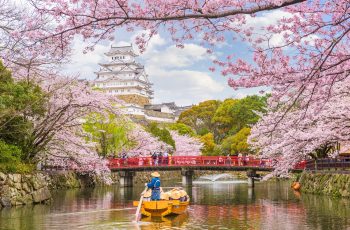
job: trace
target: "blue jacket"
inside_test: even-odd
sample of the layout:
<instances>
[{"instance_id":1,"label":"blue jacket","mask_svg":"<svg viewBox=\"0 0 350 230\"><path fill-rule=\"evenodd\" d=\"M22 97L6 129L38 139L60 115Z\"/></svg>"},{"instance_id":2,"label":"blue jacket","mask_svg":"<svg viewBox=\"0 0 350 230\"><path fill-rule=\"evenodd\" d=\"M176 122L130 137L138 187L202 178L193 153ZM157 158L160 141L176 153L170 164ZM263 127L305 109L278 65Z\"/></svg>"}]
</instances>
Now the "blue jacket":
<instances>
[{"instance_id":1,"label":"blue jacket","mask_svg":"<svg viewBox=\"0 0 350 230\"><path fill-rule=\"evenodd\" d=\"M147 187L153 190L154 189L159 189L161 184L160 178L156 177L153 177L150 183L147 184Z\"/></svg>"}]
</instances>

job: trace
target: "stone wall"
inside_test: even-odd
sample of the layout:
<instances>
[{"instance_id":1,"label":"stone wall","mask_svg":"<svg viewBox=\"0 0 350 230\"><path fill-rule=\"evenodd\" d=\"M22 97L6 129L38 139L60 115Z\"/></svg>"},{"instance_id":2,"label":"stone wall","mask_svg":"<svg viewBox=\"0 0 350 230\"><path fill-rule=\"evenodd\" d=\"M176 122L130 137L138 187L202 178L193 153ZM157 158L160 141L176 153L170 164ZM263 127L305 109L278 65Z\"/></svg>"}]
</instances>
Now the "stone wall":
<instances>
[{"instance_id":1,"label":"stone wall","mask_svg":"<svg viewBox=\"0 0 350 230\"><path fill-rule=\"evenodd\" d=\"M166 113L162 112L149 110L145 110L145 114L151 117L171 119L174 119L175 118L173 114Z\"/></svg>"},{"instance_id":2,"label":"stone wall","mask_svg":"<svg viewBox=\"0 0 350 230\"><path fill-rule=\"evenodd\" d=\"M3 206L12 206L45 202L51 199L51 195L50 190L61 189L67 189L85 187L91 187L97 185L101 185L101 181L96 178L86 175L81 175L74 172L59 172L53 171L51 172L42 172L29 175L11 174L5 174L0 172L0 208Z\"/></svg>"},{"instance_id":3,"label":"stone wall","mask_svg":"<svg viewBox=\"0 0 350 230\"><path fill-rule=\"evenodd\" d=\"M81 175L74 172L46 172L49 177L49 188L52 189L67 189L74 188L89 187L93 187L98 182L97 179L92 177L88 175Z\"/></svg>"},{"instance_id":4,"label":"stone wall","mask_svg":"<svg viewBox=\"0 0 350 230\"><path fill-rule=\"evenodd\" d=\"M303 192L317 194L322 194L341 197L350 197L350 174L343 174L321 173L308 173L304 172L299 179L299 181L301 184L301 191Z\"/></svg>"},{"instance_id":5,"label":"stone wall","mask_svg":"<svg viewBox=\"0 0 350 230\"><path fill-rule=\"evenodd\" d=\"M126 102L126 103L137 104L141 106L143 106L147 104L150 104L150 101L148 97L144 97L139 95L133 94L129 94L131 95L118 95L117 97L122 100Z\"/></svg>"},{"instance_id":6,"label":"stone wall","mask_svg":"<svg viewBox=\"0 0 350 230\"><path fill-rule=\"evenodd\" d=\"M36 203L40 203L45 202L51 199L51 194L48 187L48 183L49 179L48 176L41 173L36 173L31 175L9 174L5 174L0 172L0 207L13 206L27 204Z\"/></svg>"}]
</instances>

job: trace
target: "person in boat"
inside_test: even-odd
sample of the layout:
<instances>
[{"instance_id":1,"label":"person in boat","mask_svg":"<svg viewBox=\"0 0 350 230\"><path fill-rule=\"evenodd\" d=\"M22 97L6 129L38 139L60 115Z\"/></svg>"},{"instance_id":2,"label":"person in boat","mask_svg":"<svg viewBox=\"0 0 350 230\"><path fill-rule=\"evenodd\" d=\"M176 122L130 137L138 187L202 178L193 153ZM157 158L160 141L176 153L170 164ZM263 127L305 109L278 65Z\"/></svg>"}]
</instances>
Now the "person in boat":
<instances>
[{"instance_id":1,"label":"person in boat","mask_svg":"<svg viewBox=\"0 0 350 230\"><path fill-rule=\"evenodd\" d=\"M143 197L143 201L151 201L152 190L150 189L149 189L144 193Z\"/></svg>"},{"instance_id":2,"label":"person in boat","mask_svg":"<svg viewBox=\"0 0 350 230\"><path fill-rule=\"evenodd\" d=\"M158 172L154 172L150 175L152 176L151 182L145 184L148 188L152 190L151 200L160 200L160 185L161 187L160 174Z\"/></svg>"}]
</instances>

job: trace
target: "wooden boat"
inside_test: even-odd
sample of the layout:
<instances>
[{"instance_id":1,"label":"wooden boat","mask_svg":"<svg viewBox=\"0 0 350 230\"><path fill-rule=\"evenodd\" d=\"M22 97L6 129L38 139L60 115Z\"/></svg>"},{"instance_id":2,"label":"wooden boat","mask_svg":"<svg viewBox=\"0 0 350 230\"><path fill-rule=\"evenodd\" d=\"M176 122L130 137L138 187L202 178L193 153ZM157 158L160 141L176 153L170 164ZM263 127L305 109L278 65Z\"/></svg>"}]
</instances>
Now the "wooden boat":
<instances>
[{"instance_id":1,"label":"wooden boat","mask_svg":"<svg viewBox=\"0 0 350 230\"><path fill-rule=\"evenodd\" d=\"M178 215L183 213L186 211L189 204L189 200L182 202L179 200L161 200L157 201L143 201L141 207L141 213L143 216L152 217L162 217L173 214L174 215ZM140 201L134 201L132 206L138 206L139 202Z\"/></svg>"}]
</instances>

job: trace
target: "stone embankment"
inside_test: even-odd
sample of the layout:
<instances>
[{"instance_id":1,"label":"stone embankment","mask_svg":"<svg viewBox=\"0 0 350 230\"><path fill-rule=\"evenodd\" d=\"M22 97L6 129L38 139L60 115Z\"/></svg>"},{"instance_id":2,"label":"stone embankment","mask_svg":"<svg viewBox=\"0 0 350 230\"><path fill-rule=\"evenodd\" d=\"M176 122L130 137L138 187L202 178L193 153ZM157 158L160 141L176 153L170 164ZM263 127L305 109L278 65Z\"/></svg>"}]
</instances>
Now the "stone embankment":
<instances>
[{"instance_id":1,"label":"stone embankment","mask_svg":"<svg viewBox=\"0 0 350 230\"><path fill-rule=\"evenodd\" d=\"M9 174L5 174L0 172L0 208L3 207L21 205L26 204L48 202L51 198L51 194L48 187L48 182L49 178L45 175L40 173L36 173L31 175Z\"/></svg>"},{"instance_id":2,"label":"stone embankment","mask_svg":"<svg viewBox=\"0 0 350 230\"><path fill-rule=\"evenodd\" d=\"M304 172L299 179L299 181L301 184L301 191L306 193L321 194L340 197L350 197L350 174L325 173L310 173Z\"/></svg>"},{"instance_id":3,"label":"stone embankment","mask_svg":"<svg viewBox=\"0 0 350 230\"><path fill-rule=\"evenodd\" d=\"M51 194L50 190L60 189L81 188L79 187L95 186L98 182L98 180L88 175L82 175L72 172L39 172L27 175L15 174L5 174L0 172L0 208L3 207L15 206L27 204L45 203L51 200Z\"/></svg>"}]
</instances>

